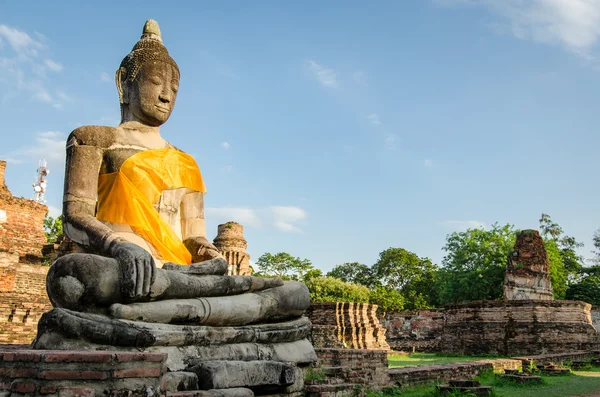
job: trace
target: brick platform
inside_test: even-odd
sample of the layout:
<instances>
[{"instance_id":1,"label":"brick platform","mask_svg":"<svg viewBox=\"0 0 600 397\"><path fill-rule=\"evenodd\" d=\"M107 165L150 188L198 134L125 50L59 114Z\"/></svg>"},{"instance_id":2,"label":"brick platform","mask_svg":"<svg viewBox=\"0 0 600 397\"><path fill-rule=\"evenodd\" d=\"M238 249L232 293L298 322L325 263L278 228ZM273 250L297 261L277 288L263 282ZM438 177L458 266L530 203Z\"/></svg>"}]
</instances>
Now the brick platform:
<instances>
[{"instance_id":1,"label":"brick platform","mask_svg":"<svg viewBox=\"0 0 600 397\"><path fill-rule=\"evenodd\" d=\"M497 360L486 360L469 362L434 365L429 365L399 368L391 368L389 371L390 383L399 386L409 386L433 382L439 383L453 379L470 379L486 371L494 371L498 372L504 369L521 369L521 360L515 359L501 359Z\"/></svg>"},{"instance_id":2,"label":"brick platform","mask_svg":"<svg viewBox=\"0 0 600 397\"><path fill-rule=\"evenodd\" d=\"M60 351L19 349L20 346L7 346L0 349L0 390L10 392L12 396L25 395L71 397L118 396L124 395L147 396L164 394L166 385L162 382L167 354L157 353L107 352L101 351Z\"/></svg>"}]
</instances>

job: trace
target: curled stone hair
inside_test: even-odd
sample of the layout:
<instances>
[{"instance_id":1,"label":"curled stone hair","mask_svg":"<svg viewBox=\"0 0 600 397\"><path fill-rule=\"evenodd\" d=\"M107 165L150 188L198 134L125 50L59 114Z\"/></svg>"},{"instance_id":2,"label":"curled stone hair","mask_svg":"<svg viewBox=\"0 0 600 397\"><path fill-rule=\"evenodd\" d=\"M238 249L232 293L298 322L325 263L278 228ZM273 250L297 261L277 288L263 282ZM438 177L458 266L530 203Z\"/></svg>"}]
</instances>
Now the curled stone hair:
<instances>
[{"instance_id":1,"label":"curled stone hair","mask_svg":"<svg viewBox=\"0 0 600 397\"><path fill-rule=\"evenodd\" d=\"M151 19L146 21L141 38L134 46L132 50L122 61L119 68L116 73L116 82L119 93L121 107L124 103L123 92L123 84L129 84L134 81L137 75L144 64L149 61L160 61L165 62L173 66L179 74L179 69L176 63L170 56L166 48L163 44L160 29L158 23Z\"/></svg>"}]
</instances>

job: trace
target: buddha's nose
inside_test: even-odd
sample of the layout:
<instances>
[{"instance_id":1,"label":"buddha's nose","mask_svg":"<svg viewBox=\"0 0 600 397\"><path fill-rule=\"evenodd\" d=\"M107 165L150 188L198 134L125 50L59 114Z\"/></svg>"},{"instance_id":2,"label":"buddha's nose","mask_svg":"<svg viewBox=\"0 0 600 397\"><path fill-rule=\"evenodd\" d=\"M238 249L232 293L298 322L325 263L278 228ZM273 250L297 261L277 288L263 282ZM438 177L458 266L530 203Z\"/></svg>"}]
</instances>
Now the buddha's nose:
<instances>
[{"instance_id":1,"label":"buddha's nose","mask_svg":"<svg viewBox=\"0 0 600 397\"><path fill-rule=\"evenodd\" d=\"M163 90L159 95L159 100L164 103L170 103L171 101L171 95L169 91L167 90Z\"/></svg>"}]
</instances>

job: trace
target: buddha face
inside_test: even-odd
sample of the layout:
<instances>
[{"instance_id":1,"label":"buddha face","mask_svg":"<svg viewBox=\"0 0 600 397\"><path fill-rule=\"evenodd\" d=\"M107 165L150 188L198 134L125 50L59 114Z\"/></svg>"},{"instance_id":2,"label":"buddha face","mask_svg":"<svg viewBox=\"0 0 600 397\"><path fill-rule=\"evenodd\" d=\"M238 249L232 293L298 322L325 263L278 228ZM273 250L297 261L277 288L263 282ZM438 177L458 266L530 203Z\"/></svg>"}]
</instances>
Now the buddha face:
<instances>
[{"instance_id":1,"label":"buddha face","mask_svg":"<svg viewBox=\"0 0 600 397\"><path fill-rule=\"evenodd\" d=\"M173 66L165 62L157 61L148 61L142 67L135 78L130 87L128 95L129 111L135 118L144 124L151 126L159 126L166 122L170 116L174 107L179 86L179 73Z\"/></svg>"}]
</instances>

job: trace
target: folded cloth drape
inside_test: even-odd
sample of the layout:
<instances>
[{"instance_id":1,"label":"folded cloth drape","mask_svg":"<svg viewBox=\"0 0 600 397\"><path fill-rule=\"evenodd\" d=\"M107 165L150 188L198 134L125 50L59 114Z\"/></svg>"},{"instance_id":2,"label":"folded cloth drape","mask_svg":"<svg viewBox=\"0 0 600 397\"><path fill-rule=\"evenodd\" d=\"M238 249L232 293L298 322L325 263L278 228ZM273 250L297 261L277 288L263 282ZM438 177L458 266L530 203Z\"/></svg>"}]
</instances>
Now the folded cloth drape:
<instances>
[{"instance_id":1,"label":"folded cloth drape","mask_svg":"<svg viewBox=\"0 0 600 397\"><path fill-rule=\"evenodd\" d=\"M191 255L173 229L160 215L153 205L165 190L185 187L194 191L205 193L206 189L199 167L193 157L176 149L167 148L141 151L128 158L122 165L119 171L100 175L98 185L98 202L97 219L113 223L129 225L133 231L153 246L164 260L180 264L190 264L192 259Z\"/></svg>"}]
</instances>

